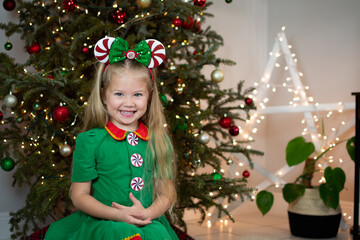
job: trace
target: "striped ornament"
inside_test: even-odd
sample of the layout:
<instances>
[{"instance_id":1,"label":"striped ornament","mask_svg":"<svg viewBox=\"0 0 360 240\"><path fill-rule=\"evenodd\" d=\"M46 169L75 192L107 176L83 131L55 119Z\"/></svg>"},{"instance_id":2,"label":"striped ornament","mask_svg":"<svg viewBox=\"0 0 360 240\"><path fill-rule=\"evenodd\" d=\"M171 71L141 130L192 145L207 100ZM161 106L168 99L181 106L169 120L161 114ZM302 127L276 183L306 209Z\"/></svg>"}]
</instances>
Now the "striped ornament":
<instances>
[{"instance_id":1,"label":"striped ornament","mask_svg":"<svg viewBox=\"0 0 360 240\"><path fill-rule=\"evenodd\" d=\"M131 184L131 188L135 191L139 191L143 188L144 184L142 178L138 177L136 177L132 179Z\"/></svg>"},{"instance_id":2,"label":"striped ornament","mask_svg":"<svg viewBox=\"0 0 360 240\"><path fill-rule=\"evenodd\" d=\"M159 41L154 39L147 39L146 41L151 50L151 60L148 66L148 68L152 68L157 67L164 61L166 57L165 52L165 48L163 44Z\"/></svg>"},{"instance_id":3,"label":"striped ornament","mask_svg":"<svg viewBox=\"0 0 360 240\"><path fill-rule=\"evenodd\" d=\"M141 167L143 163L143 159L141 155L136 153L132 155L131 158L131 162L133 166L137 167Z\"/></svg>"},{"instance_id":4,"label":"striped ornament","mask_svg":"<svg viewBox=\"0 0 360 240\"><path fill-rule=\"evenodd\" d=\"M106 37L108 38L103 38L98 41L95 46L94 50L94 54L96 58L99 62L109 64L109 52L112 44L115 39L116 38L110 37Z\"/></svg>"}]
</instances>

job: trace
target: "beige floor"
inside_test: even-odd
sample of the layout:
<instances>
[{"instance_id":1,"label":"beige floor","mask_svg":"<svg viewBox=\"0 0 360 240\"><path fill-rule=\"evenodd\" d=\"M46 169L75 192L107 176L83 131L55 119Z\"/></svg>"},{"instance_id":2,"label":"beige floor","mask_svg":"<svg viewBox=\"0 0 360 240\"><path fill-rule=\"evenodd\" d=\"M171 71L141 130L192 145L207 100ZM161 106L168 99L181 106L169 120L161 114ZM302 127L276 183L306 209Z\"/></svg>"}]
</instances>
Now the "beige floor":
<instances>
[{"instance_id":1,"label":"beige floor","mask_svg":"<svg viewBox=\"0 0 360 240\"><path fill-rule=\"evenodd\" d=\"M303 238L292 236L289 229L288 220L286 215L280 216L276 214L268 214L264 217L254 208L245 206L242 211L238 211L232 215L236 221L234 223L230 221L213 223L210 228L205 221L201 226L196 219L191 219L187 220L188 232L191 236L197 240L271 240L299 240ZM337 237L330 239L348 240L353 239L349 232L349 228L343 231L340 229Z\"/></svg>"}]
</instances>

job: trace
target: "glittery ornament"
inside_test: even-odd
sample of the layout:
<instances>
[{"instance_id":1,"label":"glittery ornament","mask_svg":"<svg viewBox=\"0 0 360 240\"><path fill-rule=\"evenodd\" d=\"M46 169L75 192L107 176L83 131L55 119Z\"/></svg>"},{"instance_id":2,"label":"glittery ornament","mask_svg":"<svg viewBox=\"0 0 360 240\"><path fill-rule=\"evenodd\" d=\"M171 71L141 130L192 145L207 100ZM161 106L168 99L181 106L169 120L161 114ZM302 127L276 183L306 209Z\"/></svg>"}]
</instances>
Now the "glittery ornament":
<instances>
[{"instance_id":1,"label":"glittery ornament","mask_svg":"<svg viewBox=\"0 0 360 240\"><path fill-rule=\"evenodd\" d=\"M213 179L215 180L219 180L223 177L222 176L220 173L216 172L215 172L211 174Z\"/></svg>"},{"instance_id":2,"label":"glittery ornament","mask_svg":"<svg viewBox=\"0 0 360 240\"><path fill-rule=\"evenodd\" d=\"M7 41L4 45L4 49L8 51L12 49L13 46L11 42Z\"/></svg>"},{"instance_id":3,"label":"glittery ornament","mask_svg":"<svg viewBox=\"0 0 360 240\"><path fill-rule=\"evenodd\" d=\"M230 135L235 136L237 136L239 133L239 128L236 126L231 126L229 129L229 131Z\"/></svg>"},{"instance_id":4,"label":"glittery ornament","mask_svg":"<svg viewBox=\"0 0 360 240\"><path fill-rule=\"evenodd\" d=\"M246 170L245 171L244 170L242 174L244 178L248 178L250 176L250 172Z\"/></svg>"},{"instance_id":5,"label":"glittery ornament","mask_svg":"<svg viewBox=\"0 0 360 240\"><path fill-rule=\"evenodd\" d=\"M180 27L182 25L182 21L178 18L175 18L172 22L175 27Z\"/></svg>"},{"instance_id":6,"label":"glittery ornament","mask_svg":"<svg viewBox=\"0 0 360 240\"><path fill-rule=\"evenodd\" d=\"M119 24L120 25L124 23L125 23L125 22L127 18L127 16L125 12L121 10L117 10L117 11L113 13L112 17L113 21Z\"/></svg>"},{"instance_id":7,"label":"glittery ornament","mask_svg":"<svg viewBox=\"0 0 360 240\"><path fill-rule=\"evenodd\" d=\"M71 147L67 144L63 144L59 146L59 150L60 154L64 157L67 157L71 155L72 151Z\"/></svg>"},{"instance_id":8,"label":"glittery ornament","mask_svg":"<svg viewBox=\"0 0 360 240\"><path fill-rule=\"evenodd\" d=\"M16 106L18 101L16 97L14 95L10 94L11 95L7 95L4 99L4 104L8 107L14 107Z\"/></svg>"},{"instance_id":9,"label":"glittery ornament","mask_svg":"<svg viewBox=\"0 0 360 240\"><path fill-rule=\"evenodd\" d=\"M210 141L210 137L208 133L204 132L202 132L199 136L199 141L204 144L206 144Z\"/></svg>"},{"instance_id":10,"label":"glittery ornament","mask_svg":"<svg viewBox=\"0 0 360 240\"><path fill-rule=\"evenodd\" d=\"M1 168L5 171L11 171L15 166L15 161L11 158L3 158L1 161Z\"/></svg>"},{"instance_id":11,"label":"glittery ornament","mask_svg":"<svg viewBox=\"0 0 360 240\"><path fill-rule=\"evenodd\" d=\"M224 73L223 71L219 69L214 69L216 70L212 71L211 76L211 80L216 83L217 83L221 82L224 78Z\"/></svg>"},{"instance_id":12,"label":"glittery ornament","mask_svg":"<svg viewBox=\"0 0 360 240\"><path fill-rule=\"evenodd\" d=\"M10 11L14 10L16 6L16 4L14 0L6 0L3 2L3 6L5 10Z\"/></svg>"},{"instance_id":13,"label":"glittery ornament","mask_svg":"<svg viewBox=\"0 0 360 240\"><path fill-rule=\"evenodd\" d=\"M63 122L67 120L69 116L69 109L68 111L67 107L63 106L59 106L55 108L53 112L53 117L55 120L59 122Z\"/></svg>"},{"instance_id":14,"label":"glittery ornament","mask_svg":"<svg viewBox=\"0 0 360 240\"><path fill-rule=\"evenodd\" d=\"M254 101L250 98L245 98L245 101L246 105L251 105L253 102Z\"/></svg>"},{"instance_id":15,"label":"glittery ornament","mask_svg":"<svg viewBox=\"0 0 360 240\"><path fill-rule=\"evenodd\" d=\"M219 122L219 125L223 128L230 128L231 124L232 126L232 121L230 117L222 117Z\"/></svg>"},{"instance_id":16,"label":"glittery ornament","mask_svg":"<svg viewBox=\"0 0 360 240\"><path fill-rule=\"evenodd\" d=\"M151 0L136 0L136 2L139 7L146 8L150 6L152 2Z\"/></svg>"},{"instance_id":17,"label":"glittery ornament","mask_svg":"<svg viewBox=\"0 0 360 240\"><path fill-rule=\"evenodd\" d=\"M195 0L193 1L194 5L196 5L200 7L204 7L206 3L206 0Z\"/></svg>"},{"instance_id":18,"label":"glittery ornament","mask_svg":"<svg viewBox=\"0 0 360 240\"><path fill-rule=\"evenodd\" d=\"M3 120L3 113L4 112L0 111L0 121Z\"/></svg>"},{"instance_id":19,"label":"glittery ornament","mask_svg":"<svg viewBox=\"0 0 360 240\"><path fill-rule=\"evenodd\" d=\"M182 27L186 29L188 29L192 28L192 27L194 23L193 18L190 16L189 15L187 20L183 20L182 23Z\"/></svg>"},{"instance_id":20,"label":"glittery ornament","mask_svg":"<svg viewBox=\"0 0 360 240\"><path fill-rule=\"evenodd\" d=\"M166 107L168 103L167 97L163 94L159 94L159 97L161 102L164 107Z\"/></svg>"},{"instance_id":21,"label":"glittery ornament","mask_svg":"<svg viewBox=\"0 0 360 240\"><path fill-rule=\"evenodd\" d=\"M193 28L196 33L200 32L201 28L201 25L199 21L195 21L194 24Z\"/></svg>"},{"instance_id":22,"label":"glittery ornament","mask_svg":"<svg viewBox=\"0 0 360 240\"><path fill-rule=\"evenodd\" d=\"M41 48L39 44L35 42L31 45L29 46L27 46L27 52L30 54L36 54L40 52Z\"/></svg>"},{"instance_id":23,"label":"glittery ornament","mask_svg":"<svg viewBox=\"0 0 360 240\"><path fill-rule=\"evenodd\" d=\"M76 0L64 0L63 3L63 8L67 11L69 12L70 11L76 10L74 9L77 7L77 3Z\"/></svg>"}]
</instances>

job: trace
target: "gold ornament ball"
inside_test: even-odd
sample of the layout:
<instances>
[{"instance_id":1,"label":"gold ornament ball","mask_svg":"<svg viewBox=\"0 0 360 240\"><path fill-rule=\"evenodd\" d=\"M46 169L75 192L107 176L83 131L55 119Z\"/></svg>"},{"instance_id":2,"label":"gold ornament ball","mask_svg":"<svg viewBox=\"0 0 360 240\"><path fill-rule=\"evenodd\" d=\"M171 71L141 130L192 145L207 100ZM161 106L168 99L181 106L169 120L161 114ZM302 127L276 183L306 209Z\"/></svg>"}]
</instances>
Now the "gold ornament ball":
<instances>
[{"instance_id":1,"label":"gold ornament ball","mask_svg":"<svg viewBox=\"0 0 360 240\"><path fill-rule=\"evenodd\" d=\"M224 72L222 70L218 69L214 70L211 74L211 78L213 82L217 83L221 82L224 78Z\"/></svg>"},{"instance_id":2,"label":"gold ornament ball","mask_svg":"<svg viewBox=\"0 0 360 240\"><path fill-rule=\"evenodd\" d=\"M59 149L60 153L63 157L67 157L71 155L72 152L71 147L67 144L63 144L59 146Z\"/></svg>"},{"instance_id":3,"label":"gold ornament ball","mask_svg":"<svg viewBox=\"0 0 360 240\"><path fill-rule=\"evenodd\" d=\"M139 7L146 8L150 6L152 2L151 0L137 0L136 2Z\"/></svg>"}]
</instances>

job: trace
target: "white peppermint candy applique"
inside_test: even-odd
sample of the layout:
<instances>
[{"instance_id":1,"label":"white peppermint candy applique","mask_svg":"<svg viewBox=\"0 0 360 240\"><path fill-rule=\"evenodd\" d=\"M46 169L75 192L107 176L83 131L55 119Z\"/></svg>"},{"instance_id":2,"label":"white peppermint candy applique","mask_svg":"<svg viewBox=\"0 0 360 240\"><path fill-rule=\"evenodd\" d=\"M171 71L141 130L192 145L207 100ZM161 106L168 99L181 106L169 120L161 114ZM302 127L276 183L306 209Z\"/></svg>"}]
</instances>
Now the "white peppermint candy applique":
<instances>
[{"instance_id":1,"label":"white peppermint candy applique","mask_svg":"<svg viewBox=\"0 0 360 240\"><path fill-rule=\"evenodd\" d=\"M127 139L128 143L132 146L136 146L138 144L139 140L136 134L132 133L129 133L127 137Z\"/></svg>"},{"instance_id":2,"label":"white peppermint candy applique","mask_svg":"<svg viewBox=\"0 0 360 240\"><path fill-rule=\"evenodd\" d=\"M132 155L130 160L131 160L132 165L136 167L138 167L142 166L143 162L143 159L141 155L136 153Z\"/></svg>"},{"instance_id":3,"label":"white peppermint candy applique","mask_svg":"<svg viewBox=\"0 0 360 240\"><path fill-rule=\"evenodd\" d=\"M144 184L142 178L138 177L136 177L131 180L131 184L130 184L132 189L135 191L140 191L142 189Z\"/></svg>"}]
</instances>

